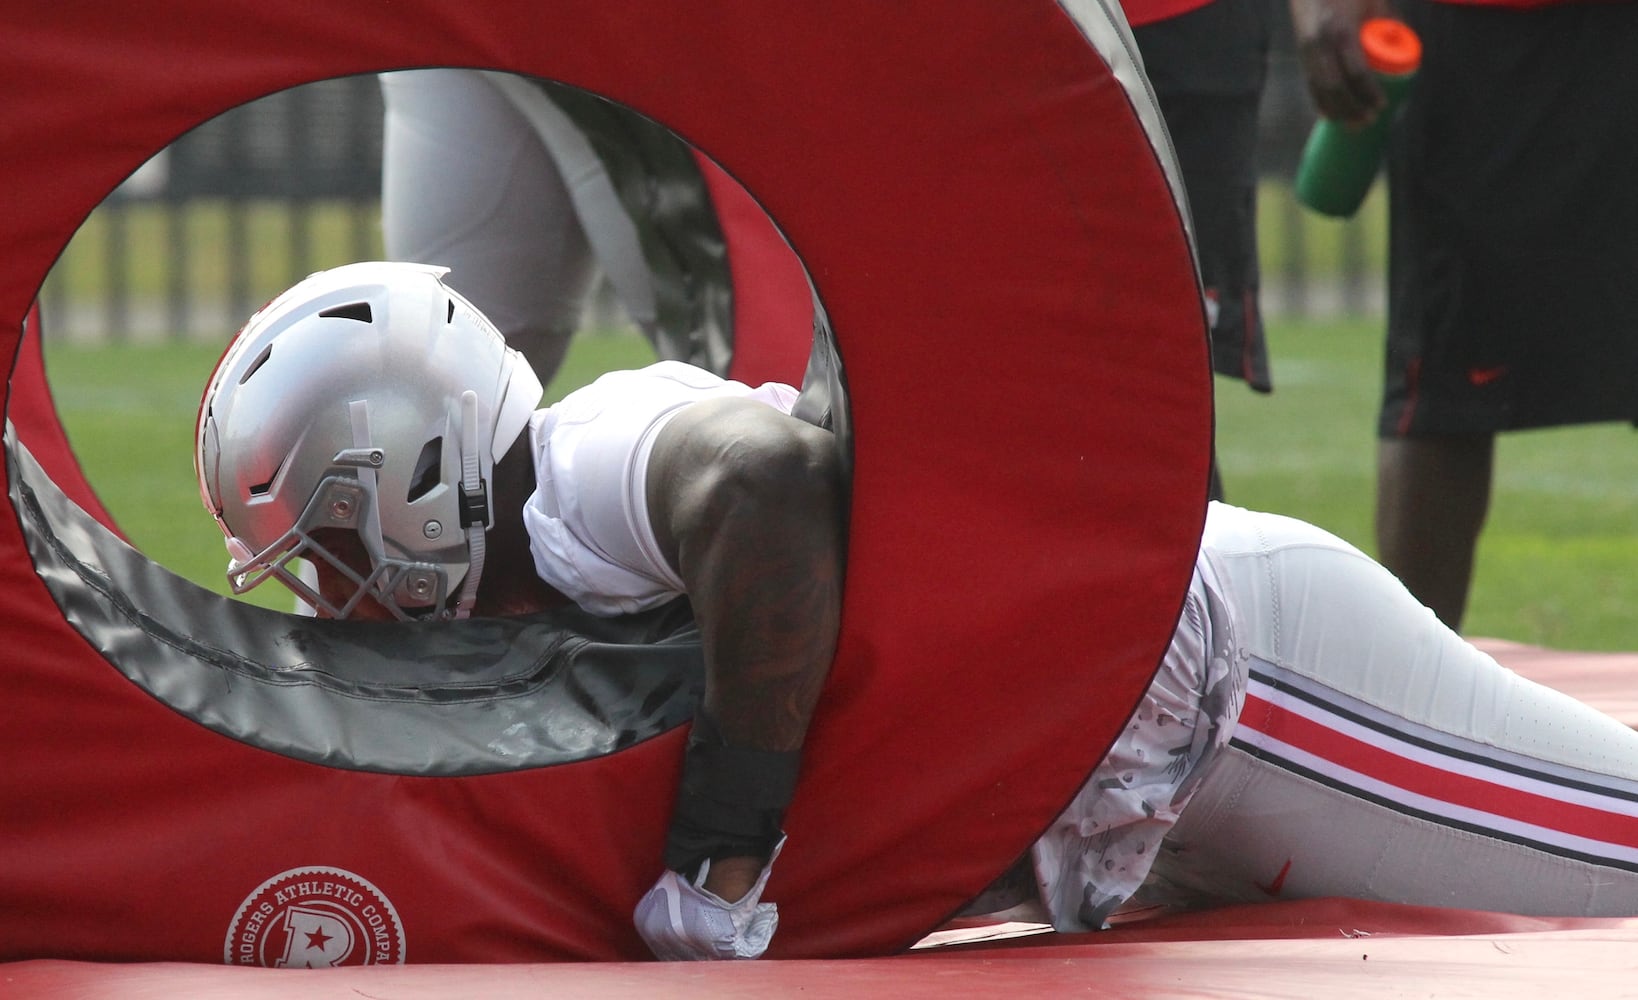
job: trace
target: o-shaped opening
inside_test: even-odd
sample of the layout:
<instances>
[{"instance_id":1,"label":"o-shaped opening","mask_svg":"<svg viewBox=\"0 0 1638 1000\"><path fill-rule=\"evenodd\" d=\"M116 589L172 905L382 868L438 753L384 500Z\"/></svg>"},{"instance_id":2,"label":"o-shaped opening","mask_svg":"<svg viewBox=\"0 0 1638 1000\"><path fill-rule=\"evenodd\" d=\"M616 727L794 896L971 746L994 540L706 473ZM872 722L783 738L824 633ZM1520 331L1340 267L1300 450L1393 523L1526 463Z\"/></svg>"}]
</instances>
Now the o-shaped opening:
<instances>
[{"instance_id":1,"label":"o-shaped opening","mask_svg":"<svg viewBox=\"0 0 1638 1000\"><path fill-rule=\"evenodd\" d=\"M103 650L109 663L171 708L219 733L299 759L343 767L425 774L472 774L581 760L628 746L686 720L699 691L700 662L686 600L623 619L597 619L568 606L520 618L386 627L292 616L293 595L275 585L229 600L220 535L199 506L190 438L199 394L225 342L255 307L306 273L356 259L405 259L453 266L449 282L491 316L548 383L547 403L604 371L675 357L736 377L799 380L814 328L814 301L800 264L752 198L710 160L657 122L581 89L534 78L473 70L427 70L317 82L253 102L199 126L151 160L97 208L51 274L43 294L47 369L68 438L111 526L71 504L21 441L9 440L15 497L42 577L71 623Z\"/></svg>"}]
</instances>

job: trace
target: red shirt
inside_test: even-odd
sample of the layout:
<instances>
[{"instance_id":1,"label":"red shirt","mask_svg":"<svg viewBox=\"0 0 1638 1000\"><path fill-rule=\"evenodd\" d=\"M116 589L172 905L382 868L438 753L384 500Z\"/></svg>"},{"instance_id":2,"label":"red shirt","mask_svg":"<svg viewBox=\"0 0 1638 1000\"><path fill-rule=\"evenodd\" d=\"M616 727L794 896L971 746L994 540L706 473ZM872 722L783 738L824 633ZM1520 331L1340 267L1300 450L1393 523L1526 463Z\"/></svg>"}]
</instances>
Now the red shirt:
<instances>
[{"instance_id":1,"label":"red shirt","mask_svg":"<svg viewBox=\"0 0 1638 1000\"><path fill-rule=\"evenodd\" d=\"M1440 0L1443 2L1471 6L1487 6L1520 9L1535 8L1561 4L1583 2L1583 0Z\"/></svg>"},{"instance_id":2,"label":"red shirt","mask_svg":"<svg viewBox=\"0 0 1638 1000\"><path fill-rule=\"evenodd\" d=\"M1213 0L1124 0L1122 5L1130 25L1136 27L1172 18L1203 7ZM1440 0L1443 2L1473 6L1489 6L1522 9L1541 7L1562 3L1591 2L1591 0Z\"/></svg>"},{"instance_id":3,"label":"red shirt","mask_svg":"<svg viewBox=\"0 0 1638 1000\"><path fill-rule=\"evenodd\" d=\"M1122 7L1131 26L1136 27L1171 18L1184 14L1204 6L1213 0L1123 0Z\"/></svg>"}]
</instances>

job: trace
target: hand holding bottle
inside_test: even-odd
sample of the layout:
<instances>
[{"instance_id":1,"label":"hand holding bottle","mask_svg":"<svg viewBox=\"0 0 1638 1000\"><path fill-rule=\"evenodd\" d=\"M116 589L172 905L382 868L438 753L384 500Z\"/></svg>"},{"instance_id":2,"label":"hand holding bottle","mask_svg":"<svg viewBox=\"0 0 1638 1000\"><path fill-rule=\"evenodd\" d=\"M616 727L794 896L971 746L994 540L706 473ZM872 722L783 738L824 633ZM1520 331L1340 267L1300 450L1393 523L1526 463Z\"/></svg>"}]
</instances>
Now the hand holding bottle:
<instances>
[{"instance_id":1,"label":"hand holding bottle","mask_svg":"<svg viewBox=\"0 0 1638 1000\"><path fill-rule=\"evenodd\" d=\"M1360 25L1357 49L1373 81L1374 95L1357 83L1358 74L1344 73L1341 61L1328 64L1342 77L1352 77L1353 83L1336 82L1325 90L1329 101L1321 103L1322 84L1310 76L1310 84L1323 117L1310 134L1296 173L1297 200L1315 211L1334 217L1349 217L1357 211L1376 176L1392 115L1408 91L1421 59L1421 43L1415 33L1400 21L1388 18L1373 18Z\"/></svg>"}]
</instances>

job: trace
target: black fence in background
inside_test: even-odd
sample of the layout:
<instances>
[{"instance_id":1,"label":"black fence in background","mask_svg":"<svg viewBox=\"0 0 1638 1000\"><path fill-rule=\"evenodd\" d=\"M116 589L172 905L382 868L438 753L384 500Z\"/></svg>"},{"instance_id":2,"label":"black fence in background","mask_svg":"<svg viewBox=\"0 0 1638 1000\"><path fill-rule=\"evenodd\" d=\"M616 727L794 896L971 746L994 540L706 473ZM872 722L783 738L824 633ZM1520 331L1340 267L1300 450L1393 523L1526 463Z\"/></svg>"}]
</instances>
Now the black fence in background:
<instances>
[{"instance_id":1,"label":"black fence in background","mask_svg":"<svg viewBox=\"0 0 1638 1000\"><path fill-rule=\"evenodd\" d=\"M139 330L181 336L240 322L263 301L313 269L381 254L378 215L383 114L379 84L373 75L318 82L278 93L232 110L186 133L121 185L92 213L47 279L41 295L48 335L124 338ZM276 273L258 273L251 219L271 211L282 222L280 265ZM189 212L207 206L218 228L207 241L189 235ZM345 232L317 239L312 222L321 213L333 221L340 212Z\"/></svg>"},{"instance_id":2,"label":"black fence in background","mask_svg":"<svg viewBox=\"0 0 1638 1000\"><path fill-rule=\"evenodd\" d=\"M313 269L378 256L382 104L377 78L365 76L319 82L274 95L230 111L183 136L119 188L92 214L47 280L42 295L47 335L80 340L140 337L222 337L266 299ZM1294 58L1284 49L1273 54L1259 140L1264 177L1264 311L1277 315L1370 314L1380 307L1381 262L1368 250L1367 221L1342 224L1316 220L1294 204L1286 187L1314 118ZM280 221L276 250L257 235L252 222L273 215ZM1332 245L1320 266L1309 245L1322 238ZM212 220L211 239L197 238L201 211ZM325 220L321 236L314 219Z\"/></svg>"},{"instance_id":3,"label":"black fence in background","mask_svg":"<svg viewBox=\"0 0 1638 1000\"><path fill-rule=\"evenodd\" d=\"M379 83L372 75L319 82L277 94L231 111L187 134L168 150L164 182L155 196L176 206L194 199L219 199L242 210L231 214L229 248L242 251L230 257L230 296L241 300L250 293L242 206L257 200L281 201L288 213L290 229L290 273L297 276L312 271L316 257L309 221L316 204L338 201L358 207L350 243L353 257L366 256L377 244L376 223L368 211L379 202L383 114ZM172 257L185 262L186 248L180 241L172 244ZM185 264L174 269L186 274Z\"/></svg>"}]
</instances>

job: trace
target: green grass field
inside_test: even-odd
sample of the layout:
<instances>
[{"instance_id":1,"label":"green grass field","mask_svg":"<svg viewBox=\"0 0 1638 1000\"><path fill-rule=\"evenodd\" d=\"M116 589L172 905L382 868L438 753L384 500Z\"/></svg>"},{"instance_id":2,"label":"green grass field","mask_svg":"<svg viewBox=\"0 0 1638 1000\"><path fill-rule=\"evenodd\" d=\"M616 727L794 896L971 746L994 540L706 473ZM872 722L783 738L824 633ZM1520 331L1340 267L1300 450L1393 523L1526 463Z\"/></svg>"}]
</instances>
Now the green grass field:
<instances>
[{"instance_id":1,"label":"green grass field","mask_svg":"<svg viewBox=\"0 0 1638 1000\"><path fill-rule=\"evenodd\" d=\"M1573 649L1637 649L1638 553L1638 438L1623 425L1520 433L1502 438L1491 518L1482 545L1469 618L1469 632ZM1380 324L1374 321L1276 324L1270 331L1277 392L1262 398L1227 380L1218 381L1219 447L1229 500L1245 506L1295 515L1326 527L1370 551L1375 409L1379 386ZM200 509L191 463L192 427L199 394L219 350L214 346L47 346L48 367L65 427L96 490L130 538L149 555L180 574L219 591L225 558L218 532ZM643 363L652 356L644 342L629 336L588 336L578 339L564 370L547 391L553 397L607 369ZM274 592L262 599L287 607L288 599Z\"/></svg>"},{"instance_id":2,"label":"green grass field","mask_svg":"<svg viewBox=\"0 0 1638 1000\"><path fill-rule=\"evenodd\" d=\"M1496 479L1489 520L1481 544L1465 631L1572 649L1638 650L1638 490L1638 436L1625 424L1520 432L1499 438ZM1291 514L1321 525L1371 552L1375 454L1375 413L1380 389L1381 321L1359 321L1328 324L1276 324L1270 331L1276 389L1271 397L1256 397L1237 382L1218 380L1218 443L1228 500L1245 506Z\"/></svg>"}]
</instances>

